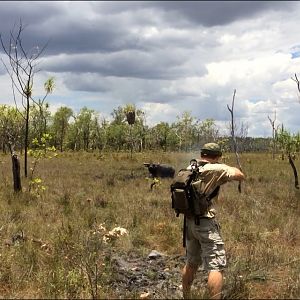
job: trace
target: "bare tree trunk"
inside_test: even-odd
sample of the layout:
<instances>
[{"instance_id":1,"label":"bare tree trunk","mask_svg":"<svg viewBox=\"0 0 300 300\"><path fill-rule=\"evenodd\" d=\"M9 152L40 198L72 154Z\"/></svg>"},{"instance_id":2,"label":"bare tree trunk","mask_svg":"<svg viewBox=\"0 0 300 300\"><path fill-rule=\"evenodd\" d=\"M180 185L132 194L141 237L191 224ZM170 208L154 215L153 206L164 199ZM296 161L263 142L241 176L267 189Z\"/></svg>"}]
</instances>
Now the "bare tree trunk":
<instances>
[{"instance_id":1,"label":"bare tree trunk","mask_svg":"<svg viewBox=\"0 0 300 300\"><path fill-rule=\"evenodd\" d=\"M130 124L129 122L130 130L130 156L132 160L133 148L133 144L132 129L132 124L133 124L135 123Z\"/></svg>"},{"instance_id":2,"label":"bare tree trunk","mask_svg":"<svg viewBox=\"0 0 300 300\"><path fill-rule=\"evenodd\" d=\"M293 170L295 181L295 188L298 189L299 189L299 185L298 178L297 170L291 157L290 153L288 153L288 156L289 162Z\"/></svg>"},{"instance_id":3,"label":"bare tree trunk","mask_svg":"<svg viewBox=\"0 0 300 300\"><path fill-rule=\"evenodd\" d=\"M63 152L63 147L64 133L64 128L65 126L64 121L63 119L61 131L60 147L60 152Z\"/></svg>"},{"instance_id":4,"label":"bare tree trunk","mask_svg":"<svg viewBox=\"0 0 300 300\"><path fill-rule=\"evenodd\" d=\"M26 50L23 46L22 34L24 27L20 19L20 23L18 28L15 32L15 28L11 31L9 41L6 46L0 33L0 43L5 54L9 60L9 64L6 64L3 59L2 62L11 80L13 96L16 107L18 111L24 119L25 125L25 131L24 146L25 150L24 157L25 157L24 161L25 165L24 169L25 177L27 177L27 153L29 141L29 120L30 100L37 103L32 97L33 80L34 76L37 71L36 68L38 63L38 59L45 49L46 45L40 50L37 46L35 51L33 48ZM15 90L18 92L21 97L22 101L21 100L22 105L25 109L25 114L19 111L16 99ZM46 95L43 100L37 104L41 106L46 97L53 89L53 80L50 80L45 87L46 91ZM26 103L22 102L25 98Z\"/></svg>"},{"instance_id":5,"label":"bare tree trunk","mask_svg":"<svg viewBox=\"0 0 300 300\"><path fill-rule=\"evenodd\" d=\"M237 163L240 170L242 171L242 169L239 158L237 143L236 141L234 129L234 117L233 113L234 105L236 90L234 90L233 98L232 103L231 109L227 104L227 107L231 115L231 133L233 145ZM241 181L239 181L238 189L241 194Z\"/></svg>"},{"instance_id":6,"label":"bare tree trunk","mask_svg":"<svg viewBox=\"0 0 300 300\"><path fill-rule=\"evenodd\" d=\"M16 192L18 192L22 190L21 184L20 169L20 164L18 156L14 153L13 155L12 153L12 170L13 174L14 190Z\"/></svg>"},{"instance_id":7,"label":"bare tree trunk","mask_svg":"<svg viewBox=\"0 0 300 300\"><path fill-rule=\"evenodd\" d=\"M275 159L276 145L275 138L276 130L275 126L276 116L276 112L275 110L274 119L275 120L271 120L271 119L268 115L268 118L271 124L272 128L272 157L273 161Z\"/></svg>"},{"instance_id":8,"label":"bare tree trunk","mask_svg":"<svg viewBox=\"0 0 300 300\"><path fill-rule=\"evenodd\" d=\"M14 151L14 144L12 140L12 136L8 133L7 134L7 145L11 154L12 164L12 168L14 187L14 191L17 192L21 191L22 189L21 185L20 168L20 164L19 159L17 155Z\"/></svg>"},{"instance_id":9,"label":"bare tree trunk","mask_svg":"<svg viewBox=\"0 0 300 300\"><path fill-rule=\"evenodd\" d=\"M298 97L300 94L300 83L298 79L296 72L295 74L295 78L292 77L291 79L296 82L298 91L299 92Z\"/></svg>"},{"instance_id":10,"label":"bare tree trunk","mask_svg":"<svg viewBox=\"0 0 300 300\"><path fill-rule=\"evenodd\" d=\"M27 179L27 174L28 158L27 154L28 150L28 146L29 132L29 96L27 99L26 115L25 132L25 138L24 161L24 174Z\"/></svg>"}]
</instances>

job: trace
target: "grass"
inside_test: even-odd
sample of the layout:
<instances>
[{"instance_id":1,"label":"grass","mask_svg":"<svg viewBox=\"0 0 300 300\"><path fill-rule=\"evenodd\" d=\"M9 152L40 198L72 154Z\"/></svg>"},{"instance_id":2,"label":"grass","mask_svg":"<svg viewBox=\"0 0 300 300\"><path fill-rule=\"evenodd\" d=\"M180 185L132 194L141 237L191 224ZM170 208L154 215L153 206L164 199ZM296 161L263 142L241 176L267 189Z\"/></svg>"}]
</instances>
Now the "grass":
<instances>
[{"instance_id":1,"label":"grass","mask_svg":"<svg viewBox=\"0 0 300 300\"><path fill-rule=\"evenodd\" d=\"M182 218L176 218L170 207L170 198L169 187L172 179L163 179L151 192L147 169L143 166L143 162L158 162L171 164L178 170L186 166L191 158L197 157L198 153L134 153L132 160L129 153L78 153L68 152L40 162L36 171L47 189L39 195L29 194L27 179L22 178L23 192L18 194L13 193L11 165L9 156L1 155L0 212L0 295L4 298L114 298L114 291L110 289L110 283L114 276L110 261L112 252L129 253L134 252L140 255L146 255L153 249L172 255L184 255L182 244ZM237 183L229 183L223 187L216 206L228 257L228 268L225 274L224 292L226 297L232 299L291 298L300 298L300 252L300 226L298 220L300 209L300 192L294 188L293 172L287 161L272 160L271 154L249 154L241 154L241 162L248 179L242 184L242 194L237 193ZM109 244L103 242L103 233L99 228L102 223L109 230L117 226L126 228L129 234ZM235 165L234 155L227 155L226 164ZM296 166L300 171L299 161L295 160ZM201 290L198 298L204 297Z\"/></svg>"}]
</instances>

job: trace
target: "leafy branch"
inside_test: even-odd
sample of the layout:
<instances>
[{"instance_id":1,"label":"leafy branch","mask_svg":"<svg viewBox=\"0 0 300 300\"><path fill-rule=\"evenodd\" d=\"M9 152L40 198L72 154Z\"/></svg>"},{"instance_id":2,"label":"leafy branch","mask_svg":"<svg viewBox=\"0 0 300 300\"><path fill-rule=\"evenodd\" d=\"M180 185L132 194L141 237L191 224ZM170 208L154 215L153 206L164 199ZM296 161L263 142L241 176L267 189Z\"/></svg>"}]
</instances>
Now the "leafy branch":
<instances>
[{"instance_id":1,"label":"leafy branch","mask_svg":"<svg viewBox=\"0 0 300 300\"><path fill-rule=\"evenodd\" d=\"M33 164L31 168L30 169L30 174L29 179L30 177L29 187L28 189L30 193L33 189L35 194L39 195L42 190L43 192L46 188L42 183L42 179L38 177L34 177L34 174L36 170L37 166L39 162L42 158L50 158L54 157L49 154L54 152L54 156L57 156L56 152L56 148L54 146L50 146L49 144L52 138L50 134L46 134L44 133L41 139L34 138L32 141L33 149L29 149L28 151L28 155L33 157L34 159L32 163Z\"/></svg>"},{"instance_id":2,"label":"leafy branch","mask_svg":"<svg viewBox=\"0 0 300 300\"><path fill-rule=\"evenodd\" d=\"M286 153L288 157L288 159L293 171L295 182L295 188L299 190L299 186L297 170L293 161L291 154L294 152L299 151L300 145L300 135L299 133L295 135L289 134L291 133L286 130L285 130L283 124L281 128L276 134L276 140L281 148L282 154Z\"/></svg>"}]
</instances>

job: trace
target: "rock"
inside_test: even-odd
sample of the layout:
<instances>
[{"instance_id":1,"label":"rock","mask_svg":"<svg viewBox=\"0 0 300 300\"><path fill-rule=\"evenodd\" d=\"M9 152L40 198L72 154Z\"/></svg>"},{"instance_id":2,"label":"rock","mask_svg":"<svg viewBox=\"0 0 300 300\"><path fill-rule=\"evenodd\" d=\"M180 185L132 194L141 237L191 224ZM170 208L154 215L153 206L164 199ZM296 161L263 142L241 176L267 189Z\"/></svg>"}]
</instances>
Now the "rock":
<instances>
[{"instance_id":1,"label":"rock","mask_svg":"<svg viewBox=\"0 0 300 300\"><path fill-rule=\"evenodd\" d=\"M140 299L145 299L149 297L150 295L150 293L148 292L144 292L140 295Z\"/></svg>"},{"instance_id":2,"label":"rock","mask_svg":"<svg viewBox=\"0 0 300 300\"><path fill-rule=\"evenodd\" d=\"M155 250L152 250L150 254L148 255L148 259L155 259L165 256L165 255Z\"/></svg>"}]
</instances>

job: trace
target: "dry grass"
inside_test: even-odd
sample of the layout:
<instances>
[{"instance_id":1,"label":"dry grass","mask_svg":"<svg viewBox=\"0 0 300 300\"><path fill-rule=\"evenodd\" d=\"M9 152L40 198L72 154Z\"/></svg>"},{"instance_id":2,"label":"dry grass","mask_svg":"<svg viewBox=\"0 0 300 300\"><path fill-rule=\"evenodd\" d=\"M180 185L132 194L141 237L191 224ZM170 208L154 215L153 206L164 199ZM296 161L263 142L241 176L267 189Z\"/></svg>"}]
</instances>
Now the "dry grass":
<instances>
[{"instance_id":1,"label":"dry grass","mask_svg":"<svg viewBox=\"0 0 300 300\"><path fill-rule=\"evenodd\" d=\"M38 197L26 193L27 181L23 178L23 193L15 195L12 191L11 163L8 156L1 156L0 213L0 294L5 298L90 298L96 295L100 298L108 298L114 295L108 284L113 275L110 266L110 254L113 249L126 253L134 252L144 255L153 249L170 254L184 254L181 234L182 218L176 218L170 207L170 198L169 187L172 179L164 179L154 190L150 191L150 182L146 178L148 174L143 162L157 162L173 164L177 170L186 166L191 158L198 157L195 153L134 153L133 158L127 153L64 153L55 158L43 160L36 171L48 189ZM225 294L227 298L237 299L246 298L300 298L300 256L299 252L300 240L300 226L298 220L300 209L300 192L294 188L292 170L287 161L277 160L273 161L270 154L242 154L241 161L248 180L242 184L242 194L237 193L237 183L230 183L224 186L216 204L227 251L229 265L225 275ZM103 222L108 229L118 226L125 227L130 234L108 245L103 243L98 227ZM228 163L235 165L234 157L229 155ZM299 161L296 161L297 170L300 170Z\"/></svg>"}]
</instances>

